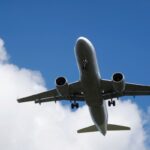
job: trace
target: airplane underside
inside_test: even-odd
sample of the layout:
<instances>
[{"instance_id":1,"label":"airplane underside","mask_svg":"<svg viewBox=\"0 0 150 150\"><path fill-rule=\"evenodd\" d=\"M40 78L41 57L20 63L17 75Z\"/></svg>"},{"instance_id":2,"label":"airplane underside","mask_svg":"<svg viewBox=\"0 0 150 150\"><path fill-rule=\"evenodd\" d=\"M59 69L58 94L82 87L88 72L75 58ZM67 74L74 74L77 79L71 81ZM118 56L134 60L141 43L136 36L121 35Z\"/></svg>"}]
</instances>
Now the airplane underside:
<instances>
[{"instance_id":1,"label":"airplane underside","mask_svg":"<svg viewBox=\"0 0 150 150\"><path fill-rule=\"evenodd\" d=\"M125 126L120 125L108 124L108 114L106 104L106 100L108 100L108 106L115 106L115 102L112 98L118 98L124 96L131 96L150 95L150 86L131 83L126 82L123 74L118 72L113 74L111 80L106 80L101 78L98 63L97 61L95 49L91 42L87 38L81 37L77 39L75 47L75 54L79 71L80 77L79 81L74 82L69 84L65 77L58 77L55 81L55 88L44 92L21 98L17 100L19 103L33 101L40 104L46 102L54 102L63 100L72 101L71 108L79 107L78 101L85 101L89 109L90 114L93 121L94 125L78 130L78 133L82 133L100 131L104 136L107 131L130 130L130 128Z\"/></svg>"},{"instance_id":2,"label":"airplane underside","mask_svg":"<svg viewBox=\"0 0 150 150\"><path fill-rule=\"evenodd\" d=\"M108 118L107 111L105 104L105 102L103 101L99 91L101 86L99 80L100 82L100 77L99 68L97 64L96 54L94 52L94 47L87 42L83 39L81 39L76 43L76 47L75 50L77 61L79 67L80 73L80 80L84 88L83 87L85 98L85 100L89 108L89 111L91 115L91 117L94 123L96 128L104 135L106 134Z\"/></svg>"}]
</instances>

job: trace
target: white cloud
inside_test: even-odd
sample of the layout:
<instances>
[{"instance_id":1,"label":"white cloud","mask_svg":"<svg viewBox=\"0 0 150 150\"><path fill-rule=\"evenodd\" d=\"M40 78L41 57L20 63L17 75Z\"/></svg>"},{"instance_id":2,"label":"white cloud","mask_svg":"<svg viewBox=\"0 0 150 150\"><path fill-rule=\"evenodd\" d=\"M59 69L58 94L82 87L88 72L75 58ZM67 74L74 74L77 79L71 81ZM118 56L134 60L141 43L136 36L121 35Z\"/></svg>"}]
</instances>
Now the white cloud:
<instances>
[{"instance_id":1,"label":"white cloud","mask_svg":"<svg viewBox=\"0 0 150 150\"><path fill-rule=\"evenodd\" d=\"M4 46L4 42L0 37L0 63L5 62L8 60L8 56Z\"/></svg>"},{"instance_id":2,"label":"white cloud","mask_svg":"<svg viewBox=\"0 0 150 150\"><path fill-rule=\"evenodd\" d=\"M0 63L0 149L7 150L16 150L20 149L25 150L47 150L51 149L58 150L62 149L69 150L92 150L90 149L96 150L103 149L107 150L111 149L120 150L135 150L139 149L142 150L146 150L146 146L144 141L146 140L146 133L143 128L142 124L142 120L141 113L137 105L128 100L124 102L118 102L118 105L114 108L109 108L109 121L110 123L127 125L131 126L132 130L123 132L108 132L106 137L102 136L99 132L95 133L83 134L77 134L76 130L93 124L86 106L79 108L79 110L75 112L71 112L69 107L62 107L58 102L55 106L55 103L48 103L40 106L33 103L27 103L19 104L16 102L16 98L46 90L45 84L43 79L40 73L36 71L32 71L28 69L18 68L17 66L5 61L8 60L7 53L2 42L0 50L0 60L7 63Z\"/></svg>"}]
</instances>

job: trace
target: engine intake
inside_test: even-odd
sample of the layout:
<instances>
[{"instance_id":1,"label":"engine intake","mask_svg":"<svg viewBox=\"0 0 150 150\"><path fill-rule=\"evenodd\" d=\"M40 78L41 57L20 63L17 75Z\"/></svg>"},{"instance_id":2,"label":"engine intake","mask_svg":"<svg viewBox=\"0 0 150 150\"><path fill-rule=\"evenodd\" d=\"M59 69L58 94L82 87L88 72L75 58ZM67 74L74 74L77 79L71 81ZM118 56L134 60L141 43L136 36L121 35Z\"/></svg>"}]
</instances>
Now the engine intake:
<instances>
[{"instance_id":1,"label":"engine intake","mask_svg":"<svg viewBox=\"0 0 150 150\"><path fill-rule=\"evenodd\" d=\"M69 94L69 88L68 83L65 77L58 77L56 80L56 88L58 93L62 96L68 96Z\"/></svg>"},{"instance_id":2,"label":"engine intake","mask_svg":"<svg viewBox=\"0 0 150 150\"><path fill-rule=\"evenodd\" d=\"M56 84L57 86L61 86L65 84L66 83L66 79L64 77L60 77L56 79Z\"/></svg>"},{"instance_id":3,"label":"engine intake","mask_svg":"<svg viewBox=\"0 0 150 150\"><path fill-rule=\"evenodd\" d=\"M123 78L123 74L119 73L115 73L113 76L113 81L118 82L122 81L124 77Z\"/></svg>"},{"instance_id":4,"label":"engine intake","mask_svg":"<svg viewBox=\"0 0 150 150\"><path fill-rule=\"evenodd\" d=\"M119 92L123 92L125 89L125 79L123 74L121 73L116 73L114 74L113 74L112 78L113 84L113 88L114 86L115 91Z\"/></svg>"}]
</instances>

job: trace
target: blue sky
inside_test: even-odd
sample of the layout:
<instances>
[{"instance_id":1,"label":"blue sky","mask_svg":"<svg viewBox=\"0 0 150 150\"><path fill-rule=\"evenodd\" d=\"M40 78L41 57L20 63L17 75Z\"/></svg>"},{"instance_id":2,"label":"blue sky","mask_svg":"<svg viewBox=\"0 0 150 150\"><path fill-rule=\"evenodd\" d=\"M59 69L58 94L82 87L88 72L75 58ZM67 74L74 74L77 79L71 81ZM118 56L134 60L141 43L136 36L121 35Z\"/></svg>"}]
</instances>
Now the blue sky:
<instances>
[{"instance_id":1,"label":"blue sky","mask_svg":"<svg viewBox=\"0 0 150 150\"><path fill-rule=\"evenodd\" d=\"M110 79L113 73L120 71L124 73L127 81L144 84L150 84L150 46L149 42L150 36L150 0L131 0L133 1L110 0L102 1L98 0L92 1L93 0L59 1L46 1L39 0L25 1L13 0L15 1L1 0L0 3L0 36L5 41L5 45L9 54L11 57L10 61L19 66L29 68L33 70L39 70L42 74L46 82L48 88L54 87L54 81L57 76L66 76L70 82L77 80L79 76L74 53L74 46L76 39L80 36L84 36L90 39L95 46L102 77ZM150 97L139 97L134 100L142 108L146 110L147 106L150 105Z\"/></svg>"}]
</instances>

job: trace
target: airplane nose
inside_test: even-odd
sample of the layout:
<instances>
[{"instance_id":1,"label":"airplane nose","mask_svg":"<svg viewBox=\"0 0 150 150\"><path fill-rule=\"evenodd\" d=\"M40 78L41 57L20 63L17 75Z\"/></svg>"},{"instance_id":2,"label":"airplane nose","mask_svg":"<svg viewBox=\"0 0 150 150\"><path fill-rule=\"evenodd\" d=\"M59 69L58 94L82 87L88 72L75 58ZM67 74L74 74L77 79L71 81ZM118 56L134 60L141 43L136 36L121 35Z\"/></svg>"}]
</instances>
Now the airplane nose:
<instances>
[{"instance_id":1,"label":"airplane nose","mask_svg":"<svg viewBox=\"0 0 150 150\"><path fill-rule=\"evenodd\" d=\"M79 54L82 50L83 53L87 51L88 50L89 51L90 49L90 51L94 49L93 45L92 44L87 38L83 37L79 37L77 40L76 44L75 49L78 54L79 51Z\"/></svg>"},{"instance_id":2,"label":"airplane nose","mask_svg":"<svg viewBox=\"0 0 150 150\"><path fill-rule=\"evenodd\" d=\"M80 49L87 46L88 42L86 41L89 40L84 37L79 37L77 40L76 45L76 49Z\"/></svg>"},{"instance_id":3,"label":"airplane nose","mask_svg":"<svg viewBox=\"0 0 150 150\"><path fill-rule=\"evenodd\" d=\"M77 40L77 44L78 42L81 43L86 42L88 39L84 37L79 37Z\"/></svg>"}]
</instances>

